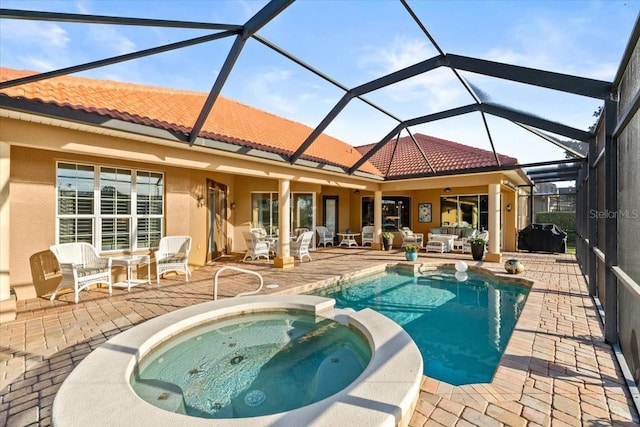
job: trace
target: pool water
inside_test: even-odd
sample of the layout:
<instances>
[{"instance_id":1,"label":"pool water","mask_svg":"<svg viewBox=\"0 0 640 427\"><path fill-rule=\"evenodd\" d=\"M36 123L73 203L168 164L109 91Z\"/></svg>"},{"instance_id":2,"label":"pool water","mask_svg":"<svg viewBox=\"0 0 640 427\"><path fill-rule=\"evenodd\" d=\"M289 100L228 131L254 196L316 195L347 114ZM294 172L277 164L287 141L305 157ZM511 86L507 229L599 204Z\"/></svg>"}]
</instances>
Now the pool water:
<instances>
[{"instance_id":1,"label":"pool water","mask_svg":"<svg viewBox=\"0 0 640 427\"><path fill-rule=\"evenodd\" d=\"M489 382L492 377L525 302L529 290L528 286L499 282L490 276L468 271L468 279L463 282L456 280L453 269L439 269L417 277L402 274L394 269L372 277L347 282L315 292L314 294L336 299L336 307L356 309L371 308L390 318L404 328L418 346L423 357L425 375L454 385Z\"/></svg>"},{"instance_id":2,"label":"pool water","mask_svg":"<svg viewBox=\"0 0 640 427\"><path fill-rule=\"evenodd\" d=\"M153 350L140 361L131 378L131 384L137 394L148 403L166 410L204 418L231 418L259 416L287 411L321 400L345 388L361 374L371 358L371 350L365 338L355 329L332 320L297 311L277 311L275 312L253 313L230 317L200 326L173 337Z\"/></svg>"}]
</instances>

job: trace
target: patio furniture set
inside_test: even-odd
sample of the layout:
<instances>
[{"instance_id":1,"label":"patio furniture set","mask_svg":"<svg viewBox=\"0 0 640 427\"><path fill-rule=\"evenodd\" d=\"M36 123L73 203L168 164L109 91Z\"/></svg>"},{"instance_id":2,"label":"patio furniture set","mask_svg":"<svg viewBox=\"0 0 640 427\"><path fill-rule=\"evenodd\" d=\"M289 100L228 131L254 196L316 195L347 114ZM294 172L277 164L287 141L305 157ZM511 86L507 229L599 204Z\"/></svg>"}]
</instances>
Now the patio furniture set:
<instances>
[{"instance_id":1,"label":"patio furniture set","mask_svg":"<svg viewBox=\"0 0 640 427\"><path fill-rule=\"evenodd\" d=\"M249 260L253 261L264 257L268 261L271 255L278 256L278 241L279 239L277 235L270 235L262 228L253 228L246 232L242 232L248 249L243 259L243 263ZM291 257L298 258L302 263L305 257L312 261L309 251L309 247L312 241L314 232L305 228L295 229L295 236L291 236L291 241L289 245Z\"/></svg>"},{"instance_id":2,"label":"patio furniture set","mask_svg":"<svg viewBox=\"0 0 640 427\"><path fill-rule=\"evenodd\" d=\"M131 287L144 283L151 284L151 257L146 254L135 254L113 257L106 257L100 256L94 246L85 242L74 242L53 245L49 248L56 258L60 267L61 280L50 298L52 302L61 289L73 289L75 303L79 303L79 293L90 286L98 284L107 284L111 296L113 287L122 287L130 291ZM156 266L156 276L158 284L161 276L168 272L183 272L187 282L191 273L188 266L188 258L191 247L191 236L168 236L161 239L159 243L158 250L154 251L154 259ZM126 281L112 283L112 274L111 270L113 266L123 266L126 270ZM143 265L147 265L147 279L142 279L133 278L133 266Z\"/></svg>"}]
</instances>

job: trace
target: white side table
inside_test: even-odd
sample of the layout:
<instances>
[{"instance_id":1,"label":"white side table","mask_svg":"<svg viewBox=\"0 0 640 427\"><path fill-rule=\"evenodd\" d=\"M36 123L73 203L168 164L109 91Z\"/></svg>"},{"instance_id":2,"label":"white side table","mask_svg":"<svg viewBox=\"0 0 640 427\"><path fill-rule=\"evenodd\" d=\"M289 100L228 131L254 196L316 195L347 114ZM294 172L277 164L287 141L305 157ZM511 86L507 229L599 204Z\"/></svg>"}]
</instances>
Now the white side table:
<instances>
[{"instance_id":1,"label":"white side table","mask_svg":"<svg viewBox=\"0 0 640 427\"><path fill-rule=\"evenodd\" d=\"M335 233L342 238L342 239L338 246L340 246L345 245L349 247L354 246L358 246L357 242L355 239L355 237L360 235L360 233Z\"/></svg>"},{"instance_id":2,"label":"white side table","mask_svg":"<svg viewBox=\"0 0 640 427\"><path fill-rule=\"evenodd\" d=\"M142 255L127 255L112 258L112 266L121 266L126 267L127 271L126 276L126 281L114 283L112 286L114 287L127 288L128 292L134 286L145 283L151 284L150 263L150 256L141 254ZM132 278L133 274L132 270L134 265L136 265L136 274L137 272L137 266L141 264L147 264L147 280L142 279Z\"/></svg>"}]
</instances>

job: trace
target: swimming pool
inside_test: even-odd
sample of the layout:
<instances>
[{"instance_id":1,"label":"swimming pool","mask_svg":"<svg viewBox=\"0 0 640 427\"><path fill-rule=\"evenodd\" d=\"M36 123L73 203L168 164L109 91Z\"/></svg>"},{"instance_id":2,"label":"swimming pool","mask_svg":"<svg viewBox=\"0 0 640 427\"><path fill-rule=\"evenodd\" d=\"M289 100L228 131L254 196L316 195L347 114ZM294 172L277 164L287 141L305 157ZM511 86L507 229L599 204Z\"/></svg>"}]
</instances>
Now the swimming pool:
<instances>
[{"instance_id":1,"label":"swimming pool","mask_svg":"<svg viewBox=\"0 0 640 427\"><path fill-rule=\"evenodd\" d=\"M398 323L413 339L422 353L425 375L455 385L490 382L524 305L529 290L528 286L500 281L493 276L469 270L467 281L456 281L454 268L439 268L416 275L397 269L390 269L386 272L340 284L314 292L314 294L336 299L336 307L357 309L370 308L377 311Z\"/></svg>"}]
</instances>

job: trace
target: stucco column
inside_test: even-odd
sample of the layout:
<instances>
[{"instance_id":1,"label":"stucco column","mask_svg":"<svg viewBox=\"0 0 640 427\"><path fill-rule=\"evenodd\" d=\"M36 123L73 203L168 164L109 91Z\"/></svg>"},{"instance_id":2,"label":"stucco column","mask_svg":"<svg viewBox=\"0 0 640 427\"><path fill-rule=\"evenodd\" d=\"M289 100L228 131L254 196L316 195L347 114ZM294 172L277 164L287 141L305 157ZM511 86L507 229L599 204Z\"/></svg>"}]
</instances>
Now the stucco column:
<instances>
[{"instance_id":1,"label":"stucco column","mask_svg":"<svg viewBox=\"0 0 640 427\"><path fill-rule=\"evenodd\" d=\"M12 320L16 318L16 304L15 297L12 297L10 293L10 220L10 196L9 192L10 186L10 145L6 142L0 141L0 322Z\"/></svg>"},{"instance_id":2,"label":"stucco column","mask_svg":"<svg viewBox=\"0 0 640 427\"><path fill-rule=\"evenodd\" d=\"M382 223L382 191L374 191L374 230L372 248L378 250L382 249L381 241Z\"/></svg>"},{"instance_id":3,"label":"stucco column","mask_svg":"<svg viewBox=\"0 0 640 427\"><path fill-rule=\"evenodd\" d=\"M486 261L493 262L501 262L500 243L500 217L501 201L500 184L488 184L488 190L489 202L488 223L489 237L488 252L485 257Z\"/></svg>"},{"instance_id":4,"label":"stucco column","mask_svg":"<svg viewBox=\"0 0 640 427\"><path fill-rule=\"evenodd\" d=\"M282 179L279 182L278 227L279 231L278 236L278 256L275 257L274 262L274 266L280 268L294 268L294 259L290 255L290 225L291 221L290 190L290 180Z\"/></svg>"}]
</instances>

